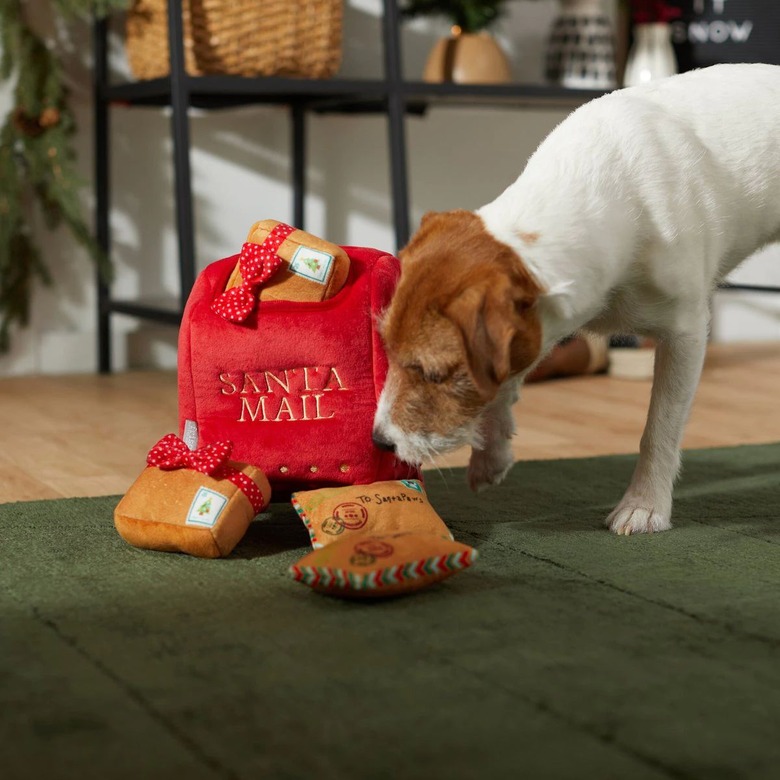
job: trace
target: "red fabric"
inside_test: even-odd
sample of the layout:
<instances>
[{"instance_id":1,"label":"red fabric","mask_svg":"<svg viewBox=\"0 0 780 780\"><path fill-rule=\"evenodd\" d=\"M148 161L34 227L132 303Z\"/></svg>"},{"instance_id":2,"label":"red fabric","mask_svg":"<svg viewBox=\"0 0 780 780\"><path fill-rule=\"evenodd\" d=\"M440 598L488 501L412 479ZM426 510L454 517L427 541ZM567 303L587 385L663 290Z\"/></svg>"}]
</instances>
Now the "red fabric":
<instances>
[{"instance_id":1,"label":"red fabric","mask_svg":"<svg viewBox=\"0 0 780 780\"><path fill-rule=\"evenodd\" d=\"M284 240L296 229L283 223L278 223L261 244L244 242L239 258L239 266L242 282L240 286L230 288L216 297L212 303L212 310L224 318L232 322L243 322L255 309L257 302L256 289L273 276L282 263L282 258L276 253Z\"/></svg>"},{"instance_id":2,"label":"red fabric","mask_svg":"<svg viewBox=\"0 0 780 780\"><path fill-rule=\"evenodd\" d=\"M238 258L234 255L209 265L199 276L186 306L179 339L179 411L181 431L187 419L198 422L199 444L228 439L234 443L233 457L263 469L276 493L284 495L294 490L332 485L359 484L392 479L419 477L419 471L374 446L371 439L374 412L387 370L387 359L374 325L376 316L386 307L400 273L397 259L375 249L344 247L352 262L346 285L332 298L319 302L262 301L241 325L232 323L213 312L210 304L223 290Z\"/></svg>"},{"instance_id":3,"label":"red fabric","mask_svg":"<svg viewBox=\"0 0 780 780\"><path fill-rule=\"evenodd\" d=\"M203 446L191 451L184 441L174 434L167 434L157 442L147 455L147 465L165 471L183 469L191 469L218 479L228 479L246 495L257 515L268 503L256 483L247 475L229 463L229 459L233 446L231 441L220 441Z\"/></svg>"},{"instance_id":4,"label":"red fabric","mask_svg":"<svg viewBox=\"0 0 780 780\"><path fill-rule=\"evenodd\" d=\"M682 13L680 8L670 4L664 0L632 0L633 24L668 23L680 17Z\"/></svg>"},{"instance_id":5,"label":"red fabric","mask_svg":"<svg viewBox=\"0 0 780 780\"><path fill-rule=\"evenodd\" d=\"M227 441L220 441L200 447L196 450L190 450L184 442L174 434L167 434L150 450L147 456L147 464L165 470L175 470L181 468L189 468L208 475L212 476L228 461L232 447L231 443Z\"/></svg>"},{"instance_id":6,"label":"red fabric","mask_svg":"<svg viewBox=\"0 0 780 780\"><path fill-rule=\"evenodd\" d=\"M231 482L242 491L249 501L255 514L259 514L269 503L258 486L248 475L236 468L230 465L224 465L218 476Z\"/></svg>"}]
</instances>

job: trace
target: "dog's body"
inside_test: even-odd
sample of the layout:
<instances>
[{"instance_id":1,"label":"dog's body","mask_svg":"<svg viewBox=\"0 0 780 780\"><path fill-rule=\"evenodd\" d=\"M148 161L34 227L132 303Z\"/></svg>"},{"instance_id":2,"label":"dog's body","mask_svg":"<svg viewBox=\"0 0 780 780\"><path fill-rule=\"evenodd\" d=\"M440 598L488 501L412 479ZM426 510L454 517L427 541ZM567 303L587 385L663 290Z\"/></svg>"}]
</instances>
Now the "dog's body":
<instances>
[{"instance_id":1,"label":"dog's body","mask_svg":"<svg viewBox=\"0 0 780 780\"><path fill-rule=\"evenodd\" d=\"M374 424L377 441L394 447L402 460L419 461L433 452L471 443L470 481L474 487L499 481L513 462L509 440L514 430L510 408L523 377L560 339L582 328L607 334L642 333L658 339L652 399L636 472L624 497L607 522L618 533L657 531L670 528L672 486L679 467L679 446L704 359L712 291L721 278L760 247L780 239L780 67L765 65L721 65L607 95L576 110L544 140L517 181L495 200L474 213L459 211L427 217L402 255L403 277L382 325L391 365Z\"/></svg>"}]
</instances>

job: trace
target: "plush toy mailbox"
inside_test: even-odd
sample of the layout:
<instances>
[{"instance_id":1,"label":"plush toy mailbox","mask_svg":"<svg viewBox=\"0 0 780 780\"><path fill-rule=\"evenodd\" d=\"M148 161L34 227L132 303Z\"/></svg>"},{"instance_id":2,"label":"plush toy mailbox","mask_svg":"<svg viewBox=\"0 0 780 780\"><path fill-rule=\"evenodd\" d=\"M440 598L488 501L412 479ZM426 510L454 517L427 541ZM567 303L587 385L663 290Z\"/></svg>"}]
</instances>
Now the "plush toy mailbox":
<instances>
[{"instance_id":1,"label":"plush toy mailbox","mask_svg":"<svg viewBox=\"0 0 780 780\"><path fill-rule=\"evenodd\" d=\"M355 484L419 476L416 470L373 445L371 437L373 417L387 370L386 358L375 320L388 303L400 272L397 259L383 252L369 248L340 247L278 222L267 220L253 226L240 254L213 263L200 274L186 306L179 339L179 408L182 439L192 448L226 439L233 443L233 458L262 468L277 495L288 495L295 489Z\"/></svg>"}]
</instances>

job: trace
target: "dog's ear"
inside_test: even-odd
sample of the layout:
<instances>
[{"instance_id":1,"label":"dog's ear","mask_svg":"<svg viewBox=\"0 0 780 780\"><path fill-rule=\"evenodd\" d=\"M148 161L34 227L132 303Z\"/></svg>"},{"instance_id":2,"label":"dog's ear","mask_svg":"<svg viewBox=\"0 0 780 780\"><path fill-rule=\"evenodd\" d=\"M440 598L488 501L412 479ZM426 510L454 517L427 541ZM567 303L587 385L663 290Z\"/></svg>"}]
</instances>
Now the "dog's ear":
<instances>
[{"instance_id":1,"label":"dog's ear","mask_svg":"<svg viewBox=\"0 0 780 780\"><path fill-rule=\"evenodd\" d=\"M480 284L468 287L447 306L444 313L459 328L468 367L476 387L486 400L493 399L500 385L512 375L528 367L537 357L540 347L540 329L534 306L538 294L505 274L497 274Z\"/></svg>"},{"instance_id":2,"label":"dog's ear","mask_svg":"<svg viewBox=\"0 0 780 780\"><path fill-rule=\"evenodd\" d=\"M399 252L398 257L402 264L410 262L414 257L415 250L421 242L429 240L431 229L435 227L436 218L440 216L440 212L435 212L429 211L424 214L417 230L411 237L409 241Z\"/></svg>"},{"instance_id":3,"label":"dog's ear","mask_svg":"<svg viewBox=\"0 0 780 780\"><path fill-rule=\"evenodd\" d=\"M421 229L427 225L430 225L431 221L435 219L439 212L429 211L422 216L420 223L419 229Z\"/></svg>"},{"instance_id":4,"label":"dog's ear","mask_svg":"<svg viewBox=\"0 0 780 780\"><path fill-rule=\"evenodd\" d=\"M449 304L444 313L457 327L460 332L467 364L475 385L485 400L493 399L500 386L516 369L515 358L523 359L523 348L518 352L516 345L519 333L524 330L523 315L533 302L522 295L518 297L510 279L502 274L476 285L468 287Z\"/></svg>"},{"instance_id":5,"label":"dog's ear","mask_svg":"<svg viewBox=\"0 0 780 780\"><path fill-rule=\"evenodd\" d=\"M412 235L407 244L400 249L398 253L398 258L401 262L401 266L413 261L415 247L419 244L427 232L425 228L430 226L435 220L437 212L433 211L427 211L423 216L417 229Z\"/></svg>"}]
</instances>

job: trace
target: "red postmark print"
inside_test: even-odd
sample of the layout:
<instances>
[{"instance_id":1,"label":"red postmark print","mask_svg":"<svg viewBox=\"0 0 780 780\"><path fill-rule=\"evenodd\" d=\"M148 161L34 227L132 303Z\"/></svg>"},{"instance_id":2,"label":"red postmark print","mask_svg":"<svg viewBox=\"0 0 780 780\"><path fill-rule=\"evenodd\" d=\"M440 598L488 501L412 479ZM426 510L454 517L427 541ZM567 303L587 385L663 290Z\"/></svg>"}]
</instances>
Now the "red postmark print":
<instances>
[{"instance_id":1,"label":"red postmark print","mask_svg":"<svg viewBox=\"0 0 780 780\"><path fill-rule=\"evenodd\" d=\"M364 507L357 503L353 502L346 502L336 506L333 512L333 517L342 523L345 528L349 530L356 530L365 526L368 520L368 512Z\"/></svg>"},{"instance_id":2,"label":"red postmark print","mask_svg":"<svg viewBox=\"0 0 780 780\"><path fill-rule=\"evenodd\" d=\"M393 546L379 539L366 539L356 543L353 549L357 553L376 557L377 558L386 557L392 554L394 550Z\"/></svg>"}]
</instances>

